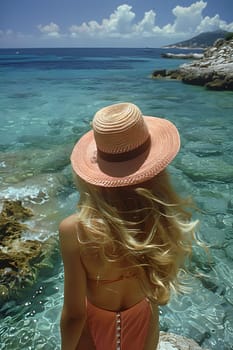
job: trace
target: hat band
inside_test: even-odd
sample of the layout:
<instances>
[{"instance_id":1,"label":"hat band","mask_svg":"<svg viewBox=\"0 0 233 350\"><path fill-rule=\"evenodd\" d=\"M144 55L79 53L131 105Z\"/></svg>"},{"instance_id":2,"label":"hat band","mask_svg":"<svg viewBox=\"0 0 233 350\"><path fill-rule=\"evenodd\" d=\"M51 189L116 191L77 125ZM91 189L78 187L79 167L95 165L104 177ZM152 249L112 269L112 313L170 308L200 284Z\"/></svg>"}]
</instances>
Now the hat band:
<instances>
[{"instance_id":1,"label":"hat band","mask_svg":"<svg viewBox=\"0 0 233 350\"><path fill-rule=\"evenodd\" d=\"M143 144L132 150L126 152L118 153L107 153L102 151L98 149L98 153L97 153L100 158L106 161L113 162L117 162L128 161L135 158L143 153L149 148L151 142L150 135Z\"/></svg>"}]
</instances>

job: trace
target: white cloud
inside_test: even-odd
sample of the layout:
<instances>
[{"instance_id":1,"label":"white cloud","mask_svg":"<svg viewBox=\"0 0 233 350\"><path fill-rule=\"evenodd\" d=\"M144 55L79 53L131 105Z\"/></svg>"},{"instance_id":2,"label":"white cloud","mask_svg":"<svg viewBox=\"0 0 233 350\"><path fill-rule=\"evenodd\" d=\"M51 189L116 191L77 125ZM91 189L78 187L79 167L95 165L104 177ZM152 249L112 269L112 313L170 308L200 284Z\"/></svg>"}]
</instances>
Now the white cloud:
<instances>
[{"instance_id":1,"label":"white cloud","mask_svg":"<svg viewBox=\"0 0 233 350\"><path fill-rule=\"evenodd\" d=\"M58 25L52 22L50 24L43 26L40 24L36 27L40 30L40 32L47 35L51 37L60 37L60 32L59 34L60 29Z\"/></svg>"},{"instance_id":2,"label":"white cloud","mask_svg":"<svg viewBox=\"0 0 233 350\"><path fill-rule=\"evenodd\" d=\"M80 35L88 35L92 36L93 35L99 35L97 34L101 33L101 25L100 25L95 21L91 21L87 23L86 22L82 23L83 24L79 26L77 25L72 25L69 29L70 32L72 37L76 37Z\"/></svg>"},{"instance_id":3,"label":"white cloud","mask_svg":"<svg viewBox=\"0 0 233 350\"><path fill-rule=\"evenodd\" d=\"M185 34L187 36L193 35L193 36L202 32L213 31L219 29L219 28L224 30L233 31L233 22L229 24L222 20L221 20L219 15L217 14L213 17L208 17L210 16L203 17L203 10L207 7L207 3L201 0L194 3L187 7L176 6L172 11L176 18L173 24L169 24L163 27L163 32L179 35Z\"/></svg>"},{"instance_id":4,"label":"white cloud","mask_svg":"<svg viewBox=\"0 0 233 350\"><path fill-rule=\"evenodd\" d=\"M102 23L102 26L106 32L115 32L125 34L131 32L132 28L132 21L133 21L135 17L135 13L131 11L132 7L128 5L124 4L125 5L118 6L114 13L110 15L110 19L104 19Z\"/></svg>"},{"instance_id":5,"label":"white cloud","mask_svg":"<svg viewBox=\"0 0 233 350\"><path fill-rule=\"evenodd\" d=\"M219 28L231 31L233 31L233 22L229 24L222 20L218 14L213 17L203 17L203 11L207 5L207 1L199 0L186 7L178 5L172 10L174 17L173 23L168 23L162 27L156 26L156 13L152 10L145 12L143 18L136 23L135 21L136 15L133 11L131 6L124 4L118 6L114 12L107 18L103 18L101 22L94 20L80 24L74 24L69 27L69 36L74 39L77 38L84 40L89 38L93 40L98 39L104 40L113 38L118 39L132 39L142 41L143 38L148 38L160 40L182 40L202 32L207 31L215 30ZM53 22L43 26L40 23L37 27L45 37L61 38L67 37L67 34L61 34L59 25Z\"/></svg>"},{"instance_id":6,"label":"white cloud","mask_svg":"<svg viewBox=\"0 0 233 350\"><path fill-rule=\"evenodd\" d=\"M211 18L208 16L205 17L197 27L196 30L197 32L202 33L200 32L212 31L216 30L220 28L227 31L233 31L233 22L229 24L228 25L225 21L221 20L219 15L217 13L215 16Z\"/></svg>"},{"instance_id":7,"label":"white cloud","mask_svg":"<svg viewBox=\"0 0 233 350\"><path fill-rule=\"evenodd\" d=\"M201 0L195 2L188 7L177 6L172 10L175 17L174 22L168 24L163 27L156 26L156 13L152 10L145 12L143 17L139 22L135 23L135 14L132 10L132 6L125 4L120 5L109 17L102 20L102 22L93 21L85 22L80 25L72 25L69 29L72 37L84 37L109 38L113 37L122 39L127 38L131 38L140 40L144 37L150 38L162 37L173 38L177 37L177 39L196 33L197 29L205 26L203 21L204 21L202 13L208 3Z\"/></svg>"},{"instance_id":8,"label":"white cloud","mask_svg":"<svg viewBox=\"0 0 233 350\"><path fill-rule=\"evenodd\" d=\"M15 35L14 31L10 29L6 29L8 30L0 30L0 37L3 38L11 37Z\"/></svg>"},{"instance_id":9,"label":"white cloud","mask_svg":"<svg viewBox=\"0 0 233 350\"><path fill-rule=\"evenodd\" d=\"M160 29L158 28L160 27L156 27L155 24L156 13L152 10L145 12L144 17L139 23L135 25L133 29L138 33L142 34L143 35L150 34L155 32Z\"/></svg>"},{"instance_id":10,"label":"white cloud","mask_svg":"<svg viewBox=\"0 0 233 350\"><path fill-rule=\"evenodd\" d=\"M190 32L195 32L195 31L197 27L201 22L203 18L202 16L202 12L205 8L207 6L207 2L205 2L201 0L194 3L187 7L176 6L172 11L176 18L173 25L173 30L175 33Z\"/></svg>"},{"instance_id":11,"label":"white cloud","mask_svg":"<svg viewBox=\"0 0 233 350\"><path fill-rule=\"evenodd\" d=\"M50 23L45 25L39 24L37 28L41 34L40 37L34 40L43 45L45 39L50 43L57 43L54 39L59 39L59 43L72 46L77 44L86 46L95 45L123 45L121 46L149 45L158 46L187 39L202 32L215 30L219 28L233 32L233 22L229 23L221 19L218 14L212 17L202 15L207 5L207 0L196 0L189 6L175 6L172 11L175 20L160 27L156 24L157 15L153 10L149 10L143 14L142 18L136 21L136 15L133 10L133 7L127 4L123 4L117 7L113 13L99 21L93 20L79 24L74 24L69 27L67 32L62 33L59 25L51 21ZM10 29L8 30L0 30L0 38L2 43L9 41L9 37L20 41L20 38L25 41L30 35L14 32Z\"/></svg>"},{"instance_id":12,"label":"white cloud","mask_svg":"<svg viewBox=\"0 0 233 350\"><path fill-rule=\"evenodd\" d=\"M197 34L201 32L215 30L219 28L231 31L233 28L233 22L229 24L219 18L219 14L212 17L203 17L203 11L207 5L207 1L199 0L188 6L183 6L177 5L172 11L174 18L173 22L160 27L156 23L156 13L152 10L145 12L143 18L137 22L135 21L136 15L133 11L132 7L127 4L123 4L117 7L115 11L107 18L103 18L100 22L93 20L80 24L74 24L69 27L69 33L61 34L59 25L53 22L46 25L38 25L37 27L43 35L43 38L62 38L67 40L68 36L73 40L77 39L82 43L94 42L102 44L112 39L118 40L119 43L124 41L131 40L130 44L138 42L143 43L143 38L152 42L156 42L160 45L174 41L181 41Z\"/></svg>"},{"instance_id":13,"label":"white cloud","mask_svg":"<svg viewBox=\"0 0 233 350\"><path fill-rule=\"evenodd\" d=\"M100 24L94 20L87 23L85 22L80 25L72 25L69 29L73 37L81 35L88 35L92 36L95 35L103 37L104 36L110 36L108 37L117 36L122 37L126 36L130 33L132 33L132 23L135 17L135 13L131 11L132 7L126 4L118 6L116 10L111 14L109 18L103 19Z\"/></svg>"},{"instance_id":14,"label":"white cloud","mask_svg":"<svg viewBox=\"0 0 233 350\"><path fill-rule=\"evenodd\" d=\"M22 40L29 39L33 37L31 34L27 34L19 32L15 32L15 31L11 29L6 29L8 30L0 30L0 39L3 41L13 40L22 39Z\"/></svg>"}]
</instances>

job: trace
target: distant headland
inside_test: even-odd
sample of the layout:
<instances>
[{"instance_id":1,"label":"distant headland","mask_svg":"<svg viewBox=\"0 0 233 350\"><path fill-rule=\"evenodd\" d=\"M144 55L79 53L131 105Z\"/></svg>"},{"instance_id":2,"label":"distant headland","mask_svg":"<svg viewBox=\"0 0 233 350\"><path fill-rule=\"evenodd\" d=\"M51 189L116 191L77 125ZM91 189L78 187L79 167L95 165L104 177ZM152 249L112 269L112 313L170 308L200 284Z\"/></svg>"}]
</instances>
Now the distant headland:
<instances>
[{"instance_id":1,"label":"distant headland","mask_svg":"<svg viewBox=\"0 0 233 350\"><path fill-rule=\"evenodd\" d=\"M191 49L204 49L208 47L213 45L217 39L223 39L230 33L228 32L220 29L215 31L209 32L204 32L190 39L173 44L167 45L163 47L166 48L177 48L186 49L184 48Z\"/></svg>"}]
</instances>

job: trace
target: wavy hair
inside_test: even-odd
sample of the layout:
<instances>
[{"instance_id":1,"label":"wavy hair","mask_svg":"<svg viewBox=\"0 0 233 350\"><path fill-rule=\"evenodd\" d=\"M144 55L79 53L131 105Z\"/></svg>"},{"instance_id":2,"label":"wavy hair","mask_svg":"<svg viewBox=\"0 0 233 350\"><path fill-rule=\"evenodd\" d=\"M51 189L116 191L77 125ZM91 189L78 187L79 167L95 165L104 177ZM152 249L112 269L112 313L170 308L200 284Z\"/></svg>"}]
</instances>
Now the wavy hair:
<instances>
[{"instance_id":1,"label":"wavy hair","mask_svg":"<svg viewBox=\"0 0 233 350\"><path fill-rule=\"evenodd\" d=\"M164 170L152 179L142 184L132 186L113 188L95 186L87 183L77 177L76 182L80 195L78 206L78 220L83 229L85 239L80 240L82 244L89 243L98 248L103 257L111 261L115 261L123 257L128 261L129 265L139 269L143 288L148 298L162 305L167 303L170 297L171 290L182 291L182 285L179 272L184 270L186 258L192 253L192 243L195 238L195 229L198 221L191 221L191 213L186 209L192 205L190 199L182 200L171 185L168 173Z\"/></svg>"}]
</instances>

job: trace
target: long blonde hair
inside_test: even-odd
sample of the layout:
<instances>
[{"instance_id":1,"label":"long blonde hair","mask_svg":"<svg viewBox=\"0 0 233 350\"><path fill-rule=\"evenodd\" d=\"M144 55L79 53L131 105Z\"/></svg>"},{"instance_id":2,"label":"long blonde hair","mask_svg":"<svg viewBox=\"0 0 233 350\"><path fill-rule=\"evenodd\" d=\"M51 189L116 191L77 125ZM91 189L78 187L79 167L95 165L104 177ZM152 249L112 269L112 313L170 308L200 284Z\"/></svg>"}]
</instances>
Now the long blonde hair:
<instances>
[{"instance_id":1,"label":"long blonde hair","mask_svg":"<svg viewBox=\"0 0 233 350\"><path fill-rule=\"evenodd\" d=\"M159 304L166 304L170 297L171 290L179 291L181 286L179 279L179 272L185 264L186 257L191 254L195 228L198 221L191 221L191 213L186 210L191 201L181 199L172 187L167 171L165 170L152 179L142 184L135 186L112 188L100 187L88 184L78 177L76 183L80 194L78 220L86 233L85 238L81 243L90 243L99 249L100 254L111 262L123 257L128 259L129 264L141 270L143 278L142 283L148 298L155 300Z\"/></svg>"}]
</instances>

